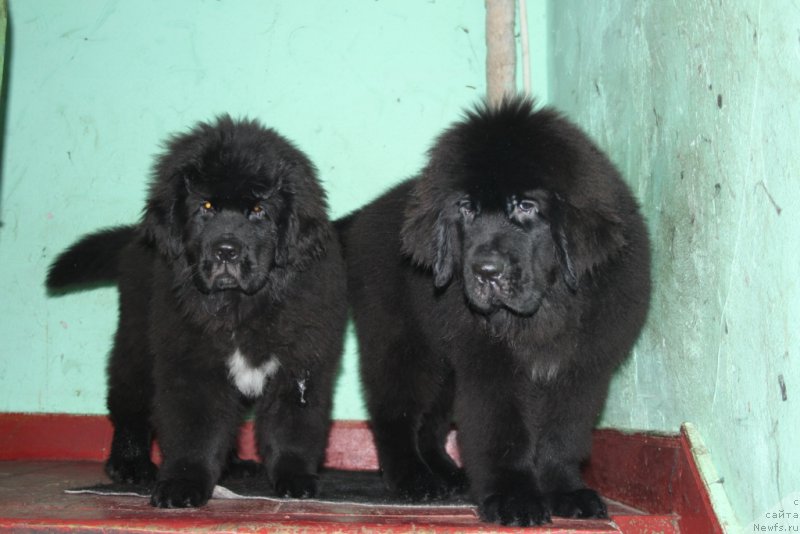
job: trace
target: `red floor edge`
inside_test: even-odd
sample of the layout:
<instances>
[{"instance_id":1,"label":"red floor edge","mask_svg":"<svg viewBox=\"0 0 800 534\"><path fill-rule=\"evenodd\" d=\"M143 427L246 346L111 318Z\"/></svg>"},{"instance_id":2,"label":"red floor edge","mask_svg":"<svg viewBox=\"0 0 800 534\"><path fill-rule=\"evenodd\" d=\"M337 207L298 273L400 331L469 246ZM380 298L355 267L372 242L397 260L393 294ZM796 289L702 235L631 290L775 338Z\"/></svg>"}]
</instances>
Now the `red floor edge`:
<instances>
[{"instance_id":1,"label":"red floor edge","mask_svg":"<svg viewBox=\"0 0 800 534\"><path fill-rule=\"evenodd\" d=\"M302 532L511 532L590 533L599 532L704 534L722 532L690 452L690 445L684 433L668 436L595 430L592 457L585 470L586 482L609 500L610 521L556 519L548 526L524 529L504 528L479 522L473 507L428 507L357 506L339 503L280 502L215 499L199 510L156 510L141 498L63 494L66 488L84 486L105 481L101 463L107 454L112 430L106 417L51 414L24 414L0 413L0 530L35 532ZM332 427L325 466L338 469L371 470L378 467L369 427L362 421L336 421ZM244 424L240 437L242 456L255 458L252 425ZM456 456L454 435L450 436L449 451Z\"/></svg>"}]
</instances>

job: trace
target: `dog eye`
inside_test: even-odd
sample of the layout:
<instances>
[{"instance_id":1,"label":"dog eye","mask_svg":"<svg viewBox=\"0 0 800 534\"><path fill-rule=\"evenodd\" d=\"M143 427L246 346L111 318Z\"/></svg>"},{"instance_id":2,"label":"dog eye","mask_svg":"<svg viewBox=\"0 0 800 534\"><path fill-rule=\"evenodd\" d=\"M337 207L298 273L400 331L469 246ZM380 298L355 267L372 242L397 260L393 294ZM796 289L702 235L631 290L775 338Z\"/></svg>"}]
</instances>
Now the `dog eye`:
<instances>
[{"instance_id":1,"label":"dog eye","mask_svg":"<svg viewBox=\"0 0 800 534\"><path fill-rule=\"evenodd\" d=\"M260 204L256 204L250 211L250 216L257 219L261 219L265 217L266 215L266 210Z\"/></svg>"},{"instance_id":2,"label":"dog eye","mask_svg":"<svg viewBox=\"0 0 800 534\"><path fill-rule=\"evenodd\" d=\"M205 200L201 205L201 210L204 212L208 212L213 211L214 207L213 203L212 202Z\"/></svg>"},{"instance_id":3,"label":"dog eye","mask_svg":"<svg viewBox=\"0 0 800 534\"><path fill-rule=\"evenodd\" d=\"M532 200L520 200L517 204L517 208L521 213L526 214L534 214L538 213L539 209L538 203Z\"/></svg>"},{"instance_id":4,"label":"dog eye","mask_svg":"<svg viewBox=\"0 0 800 534\"><path fill-rule=\"evenodd\" d=\"M476 206L470 199L465 199L458 202L458 206L459 210L464 217L469 217L474 216L477 210Z\"/></svg>"}]
</instances>

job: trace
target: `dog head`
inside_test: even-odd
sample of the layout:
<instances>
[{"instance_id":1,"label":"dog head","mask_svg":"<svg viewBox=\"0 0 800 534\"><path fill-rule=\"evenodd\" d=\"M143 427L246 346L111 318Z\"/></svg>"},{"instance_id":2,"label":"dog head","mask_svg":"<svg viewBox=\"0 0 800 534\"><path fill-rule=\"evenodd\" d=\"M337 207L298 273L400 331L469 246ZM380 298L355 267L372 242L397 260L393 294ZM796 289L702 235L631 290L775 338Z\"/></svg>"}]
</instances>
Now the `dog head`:
<instances>
[{"instance_id":1,"label":"dog head","mask_svg":"<svg viewBox=\"0 0 800 534\"><path fill-rule=\"evenodd\" d=\"M415 185L408 202L401 237L404 252L418 264L431 269L435 286L444 287L455 277L461 278L468 303L481 314L504 308L520 315L533 315L552 286L562 284L575 293L587 276L617 253L626 244L618 201L626 192L613 165L580 130L551 110L534 111L532 101L512 98L495 108L479 107L442 134L429 153L429 161Z\"/></svg>"},{"instance_id":2,"label":"dog head","mask_svg":"<svg viewBox=\"0 0 800 534\"><path fill-rule=\"evenodd\" d=\"M145 233L180 276L191 279L198 290L204 293L235 291L251 294L258 292L275 273L304 268L306 264L322 254L329 230L324 193L317 181L314 167L305 155L273 130L265 128L255 121L235 120L222 115L214 123L201 123L188 132L174 137L168 142L165 153L157 160L143 218Z\"/></svg>"}]
</instances>

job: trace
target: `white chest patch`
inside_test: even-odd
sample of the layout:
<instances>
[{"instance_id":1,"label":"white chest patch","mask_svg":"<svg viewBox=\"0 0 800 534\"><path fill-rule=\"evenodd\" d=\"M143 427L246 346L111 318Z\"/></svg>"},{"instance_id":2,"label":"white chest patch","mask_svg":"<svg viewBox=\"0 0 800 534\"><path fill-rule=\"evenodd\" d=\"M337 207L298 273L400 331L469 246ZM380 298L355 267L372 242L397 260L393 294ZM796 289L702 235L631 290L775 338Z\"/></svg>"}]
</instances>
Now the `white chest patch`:
<instances>
[{"instance_id":1,"label":"white chest patch","mask_svg":"<svg viewBox=\"0 0 800 534\"><path fill-rule=\"evenodd\" d=\"M227 363L229 371L229 377L238 390L247 397L254 398L261 395L267 379L275 374L280 366L279 360L274 356L257 367L253 367L244 356L237 347L234 353L230 356Z\"/></svg>"}]
</instances>

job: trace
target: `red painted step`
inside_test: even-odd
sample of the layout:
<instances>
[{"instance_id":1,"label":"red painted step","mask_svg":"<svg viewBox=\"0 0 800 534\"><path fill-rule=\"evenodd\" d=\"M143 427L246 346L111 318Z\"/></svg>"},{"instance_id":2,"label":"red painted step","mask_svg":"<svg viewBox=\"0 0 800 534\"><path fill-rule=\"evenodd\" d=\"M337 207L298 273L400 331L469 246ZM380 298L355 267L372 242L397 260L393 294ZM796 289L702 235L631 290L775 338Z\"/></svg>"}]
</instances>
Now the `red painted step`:
<instances>
[{"instance_id":1,"label":"red painted step","mask_svg":"<svg viewBox=\"0 0 800 534\"><path fill-rule=\"evenodd\" d=\"M106 457L112 429L104 416L0 414L0 530L95 532L128 532L132 530L155 532L199 531L232 532L493 532L534 531L538 529L508 529L480 523L472 507L404 507L349 505L340 503L282 502L247 500L212 500L205 508L188 510L155 510L142 498L63 494L63 490L105 481L100 461ZM657 436L600 430L595 433L593 459L586 469L586 480L609 500L610 521L554 520L553 524L538 530L549 532L704 533L721 532L690 454L685 435ZM332 428L326 463L327 467L360 470L376 469L377 464L370 432L364 422L338 421ZM245 457L255 457L251 425L244 425L241 441Z\"/></svg>"}]
</instances>

